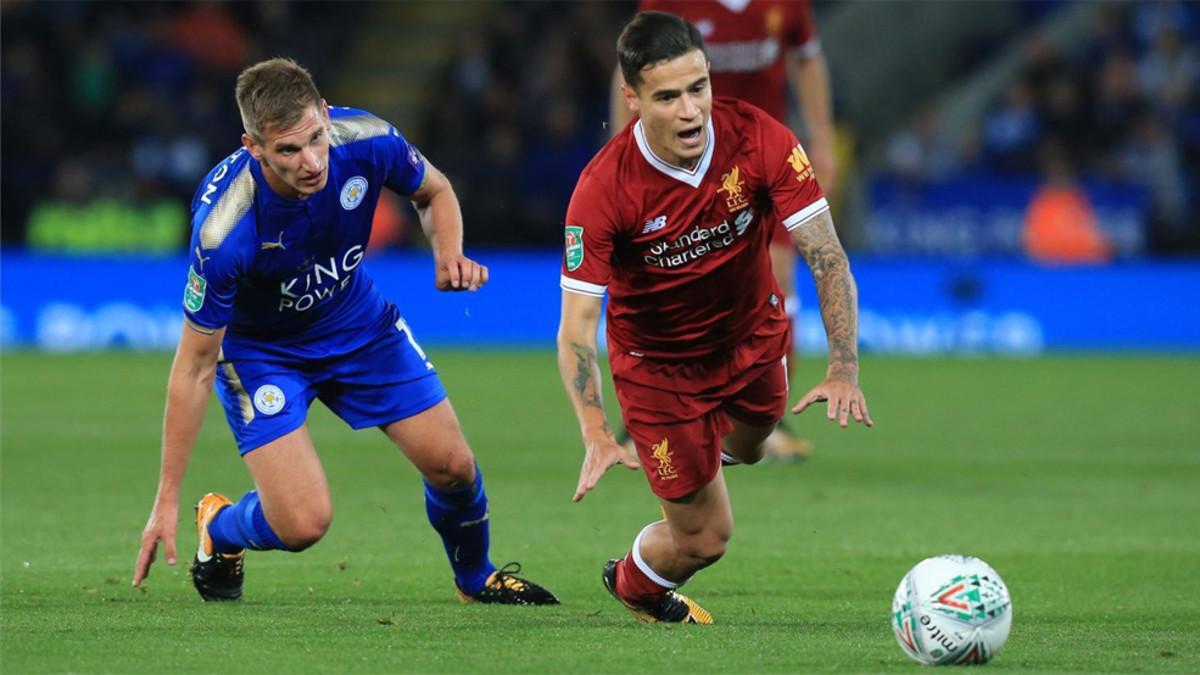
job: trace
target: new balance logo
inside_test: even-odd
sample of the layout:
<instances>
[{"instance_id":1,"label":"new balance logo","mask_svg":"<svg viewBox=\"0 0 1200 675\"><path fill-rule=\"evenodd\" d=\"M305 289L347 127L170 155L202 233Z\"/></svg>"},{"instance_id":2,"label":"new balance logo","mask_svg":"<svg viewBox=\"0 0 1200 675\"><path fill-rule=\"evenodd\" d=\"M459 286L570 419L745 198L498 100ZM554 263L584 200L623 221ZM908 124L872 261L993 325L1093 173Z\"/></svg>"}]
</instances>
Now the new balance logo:
<instances>
[{"instance_id":1,"label":"new balance logo","mask_svg":"<svg viewBox=\"0 0 1200 675\"><path fill-rule=\"evenodd\" d=\"M663 229L667 223L667 217L664 215L646 221L641 234L645 234L657 231Z\"/></svg>"}]
</instances>

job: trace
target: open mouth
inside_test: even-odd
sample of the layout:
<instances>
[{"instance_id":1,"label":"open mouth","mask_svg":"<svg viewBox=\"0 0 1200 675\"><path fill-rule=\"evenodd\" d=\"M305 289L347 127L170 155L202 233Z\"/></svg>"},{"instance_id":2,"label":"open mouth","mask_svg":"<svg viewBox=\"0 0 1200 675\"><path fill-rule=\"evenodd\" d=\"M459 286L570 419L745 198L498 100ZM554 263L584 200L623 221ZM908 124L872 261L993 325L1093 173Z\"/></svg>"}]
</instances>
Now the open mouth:
<instances>
[{"instance_id":1,"label":"open mouth","mask_svg":"<svg viewBox=\"0 0 1200 675\"><path fill-rule=\"evenodd\" d=\"M682 143L687 146L695 146L699 144L702 136L702 126L697 126L686 129L677 133L677 136Z\"/></svg>"}]
</instances>

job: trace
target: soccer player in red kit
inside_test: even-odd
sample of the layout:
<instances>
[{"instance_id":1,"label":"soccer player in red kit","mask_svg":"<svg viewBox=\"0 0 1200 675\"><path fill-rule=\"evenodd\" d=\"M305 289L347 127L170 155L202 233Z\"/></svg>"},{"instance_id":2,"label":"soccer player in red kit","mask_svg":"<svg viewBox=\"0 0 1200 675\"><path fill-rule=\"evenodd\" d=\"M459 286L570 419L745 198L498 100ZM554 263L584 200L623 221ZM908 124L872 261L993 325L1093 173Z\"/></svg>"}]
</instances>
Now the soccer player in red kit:
<instances>
[{"instance_id":1,"label":"soccer player in red kit","mask_svg":"<svg viewBox=\"0 0 1200 675\"><path fill-rule=\"evenodd\" d=\"M807 261L816 282L829 345L827 377L792 408L796 414L817 401L827 401L827 416L846 427L851 419L871 426L866 401L858 386L856 287L810 163L791 131L759 109L733 99L712 98L705 47L697 28L677 15L643 11L626 26L617 42L626 102L641 119L602 148L581 175L567 212L561 323L558 336L559 368L581 426L586 453L574 498L580 501L617 462L637 468L606 425L595 338L604 294L608 292L608 352L618 399L642 466L667 518L644 527L626 558L609 561L602 574L607 588L642 621L710 623L712 615L674 589L723 555L732 531L732 513L721 470L722 462L752 464L762 459L762 442L782 417L787 403L786 355L792 332L769 263L768 245L775 220L782 221Z\"/></svg>"},{"instance_id":2,"label":"soccer player in red kit","mask_svg":"<svg viewBox=\"0 0 1200 675\"><path fill-rule=\"evenodd\" d=\"M710 64L711 86L716 95L750 102L786 125L789 117L788 84L803 116L807 136L805 148L822 190L827 194L834 192L836 175L830 82L810 3L806 0L640 0L639 10L671 12L695 24L705 42ZM782 291L788 313L794 319L801 309L795 283L796 251L789 234L780 223L773 227L770 250L773 273ZM804 459L811 453L811 443L790 433L782 426L766 440L766 456L785 460ZM617 67L613 77L611 118L614 133L620 133L632 117L621 91L622 75Z\"/></svg>"}]
</instances>

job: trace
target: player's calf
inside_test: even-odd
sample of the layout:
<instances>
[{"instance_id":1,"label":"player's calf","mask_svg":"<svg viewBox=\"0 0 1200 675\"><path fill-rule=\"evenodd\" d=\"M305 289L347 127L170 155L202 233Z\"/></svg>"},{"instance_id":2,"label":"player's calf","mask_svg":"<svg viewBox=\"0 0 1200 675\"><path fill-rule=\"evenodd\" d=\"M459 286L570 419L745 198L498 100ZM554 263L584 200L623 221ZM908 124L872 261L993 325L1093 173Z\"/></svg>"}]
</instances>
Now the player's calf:
<instances>
[{"instance_id":1,"label":"player's calf","mask_svg":"<svg viewBox=\"0 0 1200 675\"><path fill-rule=\"evenodd\" d=\"M482 473L472 460L470 483L440 487L426 478L425 485L426 512L430 523L441 538L448 560L454 573L456 590L461 601L467 603L538 605L559 603L557 598L541 586L517 575L521 566L513 562L498 570L490 560L490 517L489 504ZM460 476L466 472L459 466Z\"/></svg>"},{"instance_id":2,"label":"player's calf","mask_svg":"<svg viewBox=\"0 0 1200 675\"><path fill-rule=\"evenodd\" d=\"M241 598L244 581L243 565L246 549L261 550L293 550L282 541L267 521L257 491L251 491L235 504L221 494L210 493L201 498L196 507L196 518L199 544L197 554L191 570L194 584L202 598L206 600L236 600Z\"/></svg>"}]
</instances>

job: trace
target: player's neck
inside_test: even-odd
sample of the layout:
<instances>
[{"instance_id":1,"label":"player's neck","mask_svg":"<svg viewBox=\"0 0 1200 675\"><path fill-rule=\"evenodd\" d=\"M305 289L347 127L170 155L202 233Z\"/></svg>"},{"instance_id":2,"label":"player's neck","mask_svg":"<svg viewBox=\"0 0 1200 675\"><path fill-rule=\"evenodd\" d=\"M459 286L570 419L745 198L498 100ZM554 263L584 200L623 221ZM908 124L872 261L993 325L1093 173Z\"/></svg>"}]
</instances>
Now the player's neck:
<instances>
[{"instance_id":1,"label":"player's neck","mask_svg":"<svg viewBox=\"0 0 1200 675\"><path fill-rule=\"evenodd\" d=\"M650 146L651 151L660 159L664 162L673 166L689 172L693 171L701 160L701 156L687 158L679 156L668 148L659 145L652 142Z\"/></svg>"}]
</instances>

